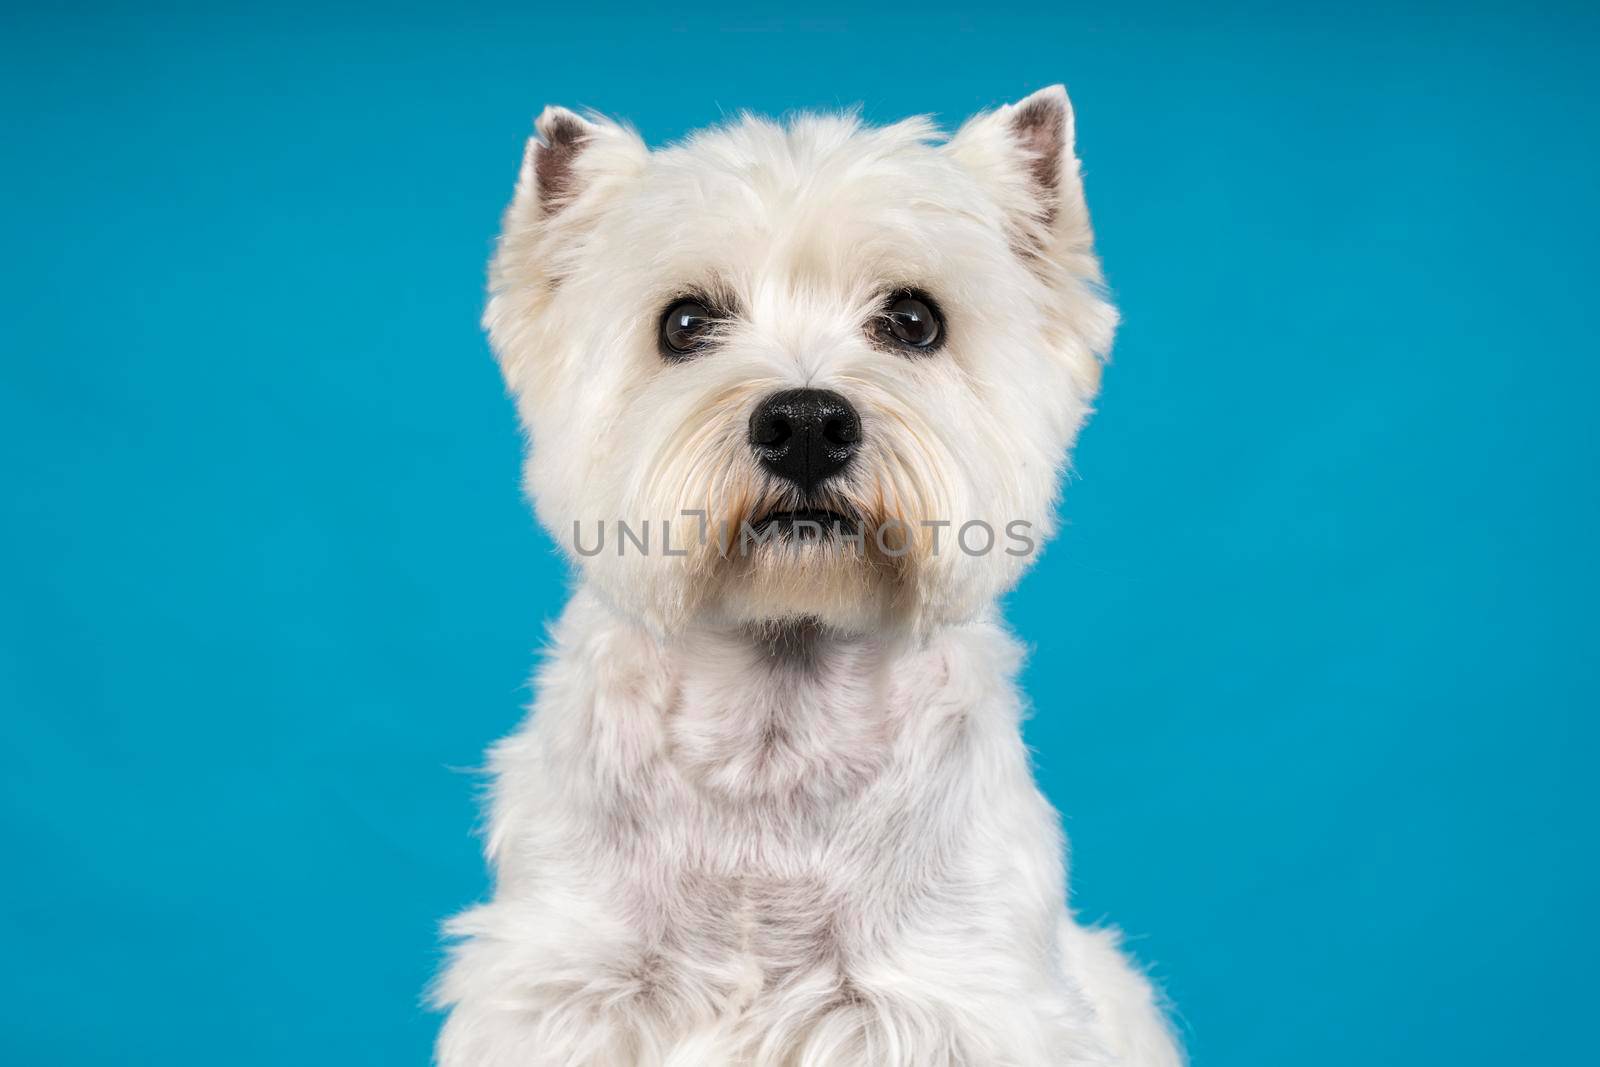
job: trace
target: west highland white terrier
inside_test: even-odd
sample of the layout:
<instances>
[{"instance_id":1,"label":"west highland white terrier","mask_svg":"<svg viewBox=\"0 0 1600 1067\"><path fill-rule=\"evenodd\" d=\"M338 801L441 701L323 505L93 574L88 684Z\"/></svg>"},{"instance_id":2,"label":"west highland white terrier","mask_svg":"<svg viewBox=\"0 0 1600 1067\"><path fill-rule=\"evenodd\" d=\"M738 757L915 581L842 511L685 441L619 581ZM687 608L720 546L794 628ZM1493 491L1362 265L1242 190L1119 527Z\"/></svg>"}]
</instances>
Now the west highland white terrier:
<instances>
[{"instance_id":1,"label":"west highland white terrier","mask_svg":"<svg viewBox=\"0 0 1600 1067\"><path fill-rule=\"evenodd\" d=\"M1066 455L1090 407L1118 317L1102 291L1073 143L1074 114L1059 85L974 118L947 138L922 118L873 129L852 116L802 115L780 124L748 116L656 152L621 124L551 106L538 119L492 265L486 325L529 438L524 488L581 578L557 627L527 724L495 748L487 852L496 877L493 898L448 925L457 942L435 996L450 1011L436 1050L444 1067L946 1067L1173 1066L1182 1060L1146 979L1121 954L1114 931L1081 927L1067 911L1063 832L1034 781L1020 733L1019 647L996 618L996 606L1050 534Z\"/></svg>"}]
</instances>

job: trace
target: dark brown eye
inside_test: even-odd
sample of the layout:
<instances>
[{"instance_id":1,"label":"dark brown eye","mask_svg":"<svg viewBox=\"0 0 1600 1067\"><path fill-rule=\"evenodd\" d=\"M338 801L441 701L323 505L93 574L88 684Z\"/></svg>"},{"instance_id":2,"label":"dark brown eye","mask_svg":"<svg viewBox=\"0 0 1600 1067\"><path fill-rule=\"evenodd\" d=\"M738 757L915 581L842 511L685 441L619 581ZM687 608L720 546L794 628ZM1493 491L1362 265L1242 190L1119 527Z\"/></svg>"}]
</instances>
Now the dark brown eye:
<instances>
[{"instance_id":1,"label":"dark brown eye","mask_svg":"<svg viewBox=\"0 0 1600 1067\"><path fill-rule=\"evenodd\" d=\"M704 303L695 299L685 299L677 302L670 307L662 318L660 329L660 342L663 355L671 359L680 359L692 354L705 346L713 331L716 317Z\"/></svg>"},{"instance_id":2,"label":"dark brown eye","mask_svg":"<svg viewBox=\"0 0 1600 1067\"><path fill-rule=\"evenodd\" d=\"M882 330L894 341L904 346L925 351L937 348L943 337L943 321L932 299L919 291L903 291L890 296L884 312Z\"/></svg>"}]
</instances>

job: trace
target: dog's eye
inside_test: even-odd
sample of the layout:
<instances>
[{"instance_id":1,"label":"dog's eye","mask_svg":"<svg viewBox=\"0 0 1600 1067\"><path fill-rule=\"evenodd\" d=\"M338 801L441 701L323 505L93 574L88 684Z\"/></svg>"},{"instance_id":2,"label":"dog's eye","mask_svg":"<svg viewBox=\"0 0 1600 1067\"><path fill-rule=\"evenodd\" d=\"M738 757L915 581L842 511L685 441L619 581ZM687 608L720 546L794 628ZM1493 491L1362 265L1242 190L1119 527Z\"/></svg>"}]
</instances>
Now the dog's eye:
<instances>
[{"instance_id":1,"label":"dog's eye","mask_svg":"<svg viewBox=\"0 0 1600 1067\"><path fill-rule=\"evenodd\" d=\"M943 337L943 322L934 302L926 294L916 291L903 291L890 296L882 317L880 330L886 337L903 346L924 351L937 348Z\"/></svg>"},{"instance_id":2,"label":"dog's eye","mask_svg":"<svg viewBox=\"0 0 1600 1067\"><path fill-rule=\"evenodd\" d=\"M663 355L671 359L680 359L692 354L704 346L712 334L716 317L703 302L693 299L677 301L668 309L661 322L660 329L660 341Z\"/></svg>"}]
</instances>

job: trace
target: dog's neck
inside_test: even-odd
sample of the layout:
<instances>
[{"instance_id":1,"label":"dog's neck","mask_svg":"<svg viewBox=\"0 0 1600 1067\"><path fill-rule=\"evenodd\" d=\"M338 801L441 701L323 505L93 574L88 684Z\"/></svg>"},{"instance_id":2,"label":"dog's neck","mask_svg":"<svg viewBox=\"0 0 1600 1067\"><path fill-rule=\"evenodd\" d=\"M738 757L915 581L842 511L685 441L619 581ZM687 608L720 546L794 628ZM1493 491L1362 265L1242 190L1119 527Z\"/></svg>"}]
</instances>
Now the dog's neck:
<instances>
[{"instance_id":1,"label":"dog's neck","mask_svg":"<svg viewBox=\"0 0 1600 1067\"><path fill-rule=\"evenodd\" d=\"M743 692L752 702L763 703L774 699L800 701L816 698L825 702L849 705L870 692L880 691L886 680L888 667L906 647L895 639L837 630L811 617L748 624L695 626L665 642L664 651L681 683L713 682L722 693Z\"/></svg>"},{"instance_id":2,"label":"dog's neck","mask_svg":"<svg viewBox=\"0 0 1600 1067\"><path fill-rule=\"evenodd\" d=\"M720 793L746 798L795 792L830 793L858 783L884 760L893 731L892 697L895 644L882 638L841 634L811 619L755 626L697 627L667 641L662 649L674 679L674 698L665 723L674 757L684 771Z\"/></svg>"},{"instance_id":3,"label":"dog's neck","mask_svg":"<svg viewBox=\"0 0 1600 1067\"><path fill-rule=\"evenodd\" d=\"M814 671L844 657L841 652L848 647L861 648L867 639L860 635L844 634L830 628L814 617L803 617L752 624L735 628L725 635L736 643L752 645L772 663L785 665L797 671Z\"/></svg>"}]
</instances>

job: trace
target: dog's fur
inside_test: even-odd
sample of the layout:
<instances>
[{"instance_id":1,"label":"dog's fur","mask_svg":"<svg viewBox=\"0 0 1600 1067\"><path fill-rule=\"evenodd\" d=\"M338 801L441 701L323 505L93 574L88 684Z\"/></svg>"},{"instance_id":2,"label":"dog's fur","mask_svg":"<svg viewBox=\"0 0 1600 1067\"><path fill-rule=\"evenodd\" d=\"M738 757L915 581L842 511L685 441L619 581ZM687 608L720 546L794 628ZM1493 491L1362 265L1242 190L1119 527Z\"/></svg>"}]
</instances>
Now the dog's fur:
<instances>
[{"instance_id":1,"label":"dog's fur","mask_svg":"<svg viewBox=\"0 0 1600 1067\"><path fill-rule=\"evenodd\" d=\"M956 550L955 531L971 520L1048 535L1065 458L1096 390L1117 317L1101 291L1065 92L1056 86L971 120L947 140L923 119L873 129L848 116L801 116L780 124L748 117L656 152L623 126L550 107L538 120L494 261L486 323L530 439L525 489L581 573L525 727L496 747L488 851L497 878L493 899L450 924L459 940L436 995L451 1010L437 1049L444 1067L981 1067L1083 1064L1170 1067L1181 1060L1146 980L1121 956L1114 933L1080 927L1065 909L1064 843L1056 816L1034 784L1019 729L1018 647L994 618L994 604L1030 561L1030 552ZM799 386L837 390L860 410L862 450L826 491L830 506L911 531L900 553L821 537L730 552L724 539L692 537L703 512L713 532L798 503L796 490L765 473L746 440L752 410L768 394ZM948 344L933 354L895 352L874 334L887 294L910 286L935 296L946 318ZM663 308L686 294L703 295L725 313L710 350L683 362L662 359L656 336ZM598 554L574 548L623 519L651 548L606 533Z\"/></svg>"}]
</instances>

